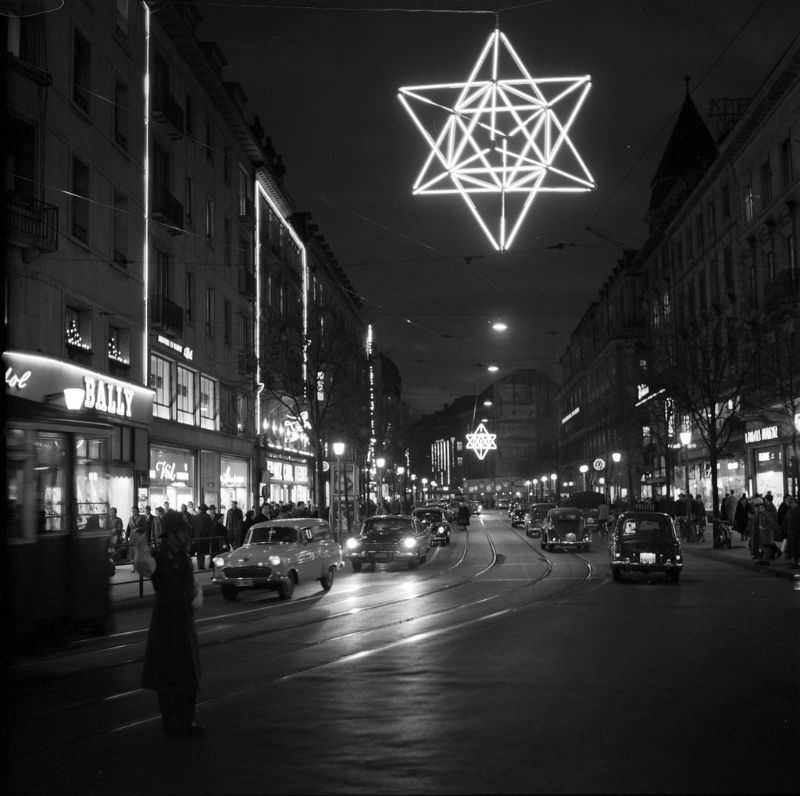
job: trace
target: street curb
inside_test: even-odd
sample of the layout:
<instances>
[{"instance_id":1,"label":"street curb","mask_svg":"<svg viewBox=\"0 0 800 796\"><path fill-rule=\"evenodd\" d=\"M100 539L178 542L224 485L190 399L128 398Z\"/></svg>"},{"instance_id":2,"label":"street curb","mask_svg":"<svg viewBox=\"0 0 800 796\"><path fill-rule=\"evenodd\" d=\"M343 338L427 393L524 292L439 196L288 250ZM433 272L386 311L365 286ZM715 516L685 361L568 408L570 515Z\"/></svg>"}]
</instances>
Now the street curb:
<instances>
[{"instance_id":1,"label":"street curb","mask_svg":"<svg viewBox=\"0 0 800 796\"><path fill-rule=\"evenodd\" d=\"M693 551L703 555L716 558L752 570L776 577L793 580L800 580L800 570L794 571L777 567L760 565L753 561L744 559L728 554L724 551L720 551L712 547L713 548L698 548Z\"/></svg>"}]
</instances>

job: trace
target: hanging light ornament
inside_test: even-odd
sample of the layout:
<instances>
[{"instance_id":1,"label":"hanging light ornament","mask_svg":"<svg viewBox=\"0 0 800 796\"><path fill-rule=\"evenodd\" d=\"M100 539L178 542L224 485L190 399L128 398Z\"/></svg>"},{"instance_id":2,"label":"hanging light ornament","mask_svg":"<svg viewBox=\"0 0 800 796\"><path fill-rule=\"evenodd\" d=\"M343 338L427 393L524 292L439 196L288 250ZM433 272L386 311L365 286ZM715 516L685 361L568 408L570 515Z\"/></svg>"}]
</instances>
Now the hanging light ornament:
<instances>
[{"instance_id":1,"label":"hanging light ornament","mask_svg":"<svg viewBox=\"0 0 800 796\"><path fill-rule=\"evenodd\" d=\"M399 88L399 99L419 129L431 150L413 186L413 194L460 194L495 249L502 251L510 247L536 195L541 192L584 192L594 189L595 183L568 134L592 84L590 76L533 79L498 25L490 36L466 82L427 85Z\"/></svg>"},{"instance_id":2,"label":"hanging light ornament","mask_svg":"<svg viewBox=\"0 0 800 796\"><path fill-rule=\"evenodd\" d=\"M473 433L466 434L467 443L466 449L474 451L479 460L483 460L490 450L497 450L496 437L498 435L489 433L482 421Z\"/></svg>"}]
</instances>

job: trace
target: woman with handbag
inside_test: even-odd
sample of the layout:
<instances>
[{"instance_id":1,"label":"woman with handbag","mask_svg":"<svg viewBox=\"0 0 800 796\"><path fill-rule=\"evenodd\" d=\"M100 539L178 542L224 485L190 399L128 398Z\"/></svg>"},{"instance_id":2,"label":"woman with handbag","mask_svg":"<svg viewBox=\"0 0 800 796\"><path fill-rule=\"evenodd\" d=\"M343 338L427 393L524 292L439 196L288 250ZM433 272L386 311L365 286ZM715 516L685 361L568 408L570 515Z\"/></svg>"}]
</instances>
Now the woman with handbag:
<instances>
[{"instance_id":1,"label":"woman with handbag","mask_svg":"<svg viewBox=\"0 0 800 796\"><path fill-rule=\"evenodd\" d=\"M189 552L190 529L180 513L171 509L163 515L161 534L155 552L151 553L147 545L146 533L138 533L135 542L135 568L141 575L150 577L156 594L156 598L148 634L142 678L142 687L157 690L164 734L170 737L188 737L202 733L204 728L195 723L195 703L200 684L199 650L194 618L194 608L200 606L202 591L196 582Z\"/></svg>"}]
</instances>

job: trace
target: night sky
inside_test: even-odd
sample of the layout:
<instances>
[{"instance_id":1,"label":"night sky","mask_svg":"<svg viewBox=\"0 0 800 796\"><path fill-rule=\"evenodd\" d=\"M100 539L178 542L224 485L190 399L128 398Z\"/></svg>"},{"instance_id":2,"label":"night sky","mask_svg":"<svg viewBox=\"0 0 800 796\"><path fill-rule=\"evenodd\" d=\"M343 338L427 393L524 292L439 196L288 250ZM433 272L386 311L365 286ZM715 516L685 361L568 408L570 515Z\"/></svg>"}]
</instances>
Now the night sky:
<instances>
[{"instance_id":1,"label":"night sky","mask_svg":"<svg viewBox=\"0 0 800 796\"><path fill-rule=\"evenodd\" d=\"M538 368L557 378L559 357L570 334L611 273L624 248L638 248L645 240L650 184L689 84L693 100L714 134L717 122L708 115L710 99L752 97L800 29L799 0L556 0L489 2L478 0L380 0L376 2L305 0L201 0L200 40L216 40L228 60L223 79L240 82L248 97L247 116L258 115L286 167L285 185L298 210L309 211L362 300L366 317L374 324L377 345L399 366L405 398L418 412L431 412L517 368ZM591 75L593 86L569 135L598 186L591 193L539 194L509 252L494 251L459 195L413 196L410 189L430 149L397 98L399 87L466 80L495 25L497 9L500 26L533 78ZM489 324L498 316L510 325L504 334L493 332ZM485 371L491 362L501 367L496 377Z\"/></svg>"}]
</instances>

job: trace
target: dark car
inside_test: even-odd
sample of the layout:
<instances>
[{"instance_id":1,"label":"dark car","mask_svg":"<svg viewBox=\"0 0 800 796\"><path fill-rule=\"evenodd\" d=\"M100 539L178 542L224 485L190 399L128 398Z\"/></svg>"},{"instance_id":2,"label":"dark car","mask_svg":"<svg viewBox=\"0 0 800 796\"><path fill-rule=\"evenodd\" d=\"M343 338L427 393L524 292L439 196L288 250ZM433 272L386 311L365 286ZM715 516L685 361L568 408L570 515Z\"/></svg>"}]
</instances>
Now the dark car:
<instances>
[{"instance_id":1,"label":"dark car","mask_svg":"<svg viewBox=\"0 0 800 796\"><path fill-rule=\"evenodd\" d=\"M609 542L610 564L614 580L619 581L625 573L637 573L646 575L661 574L674 582L678 582L683 566L683 558L680 540L671 517L667 514L659 512L629 511L622 514L617 518Z\"/></svg>"},{"instance_id":2,"label":"dark car","mask_svg":"<svg viewBox=\"0 0 800 796\"><path fill-rule=\"evenodd\" d=\"M590 531L585 527L582 511L574 506L550 509L543 524L541 545L544 550L564 549L589 550L591 541Z\"/></svg>"},{"instance_id":3,"label":"dark car","mask_svg":"<svg viewBox=\"0 0 800 796\"><path fill-rule=\"evenodd\" d=\"M396 561L406 561L409 569L425 561L431 544L431 530L408 515L375 515L364 520L359 536L349 538L346 543L346 557L349 558L354 571L360 571L364 563L390 563Z\"/></svg>"},{"instance_id":4,"label":"dark car","mask_svg":"<svg viewBox=\"0 0 800 796\"><path fill-rule=\"evenodd\" d=\"M511 526L516 528L524 526L526 514L528 513L529 509L527 505L521 504L513 508L510 515Z\"/></svg>"},{"instance_id":5,"label":"dark car","mask_svg":"<svg viewBox=\"0 0 800 796\"><path fill-rule=\"evenodd\" d=\"M421 507L413 510L412 516L419 524L427 526L430 532L430 540L432 546L444 546L450 543L451 526L446 512L439 508L427 507Z\"/></svg>"},{"instance_id":6,"label":"dark car","mask_svg":"<svg viewBox=\"0 0 800 796\"><path fill-rule=\"evenodd\" d=\"M541 536L542 527L549 511L554 508L556 508L556 504L551 502L539 502L531 505L528 512L529 516L526 528L526 534L530 537L537 537Z\"/></svg>"}]
</instances>

